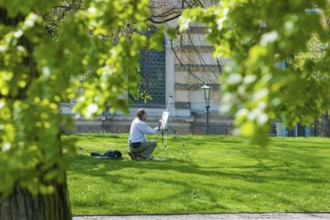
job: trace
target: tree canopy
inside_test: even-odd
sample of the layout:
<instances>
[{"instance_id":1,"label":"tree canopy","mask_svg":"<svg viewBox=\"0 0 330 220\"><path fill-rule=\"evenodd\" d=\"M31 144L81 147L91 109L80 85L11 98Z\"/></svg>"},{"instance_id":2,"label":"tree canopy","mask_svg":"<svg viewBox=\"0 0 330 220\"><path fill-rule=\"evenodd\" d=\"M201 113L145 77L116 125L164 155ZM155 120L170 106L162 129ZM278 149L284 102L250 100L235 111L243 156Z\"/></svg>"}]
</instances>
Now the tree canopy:
<instances>
[{"instance_id":1,"label":"tree canopy","mask_svg":"<svg viewBox=\"0 0 330 220\"><path fill-rule=\"evenodd\" d=\"M146 21L150 15L147 0L130 1L124 0L114 1L110 0L64 1L55 0L47 1L14 1L0 0L1 13L0 36L0 143L1 147L0 156L0 170L2 181L0 188L0 193L10 193L15 184L27 188L34 193L53 191L52 186L46 183L52 180L63 181L66 165L62 152L69 152L73 149L62 149L59 124L64 120L59 113L59 103L73 98L77 99L76 111L86 118L91 118L104 111L103 107L107 105L111 106L111 110L118 109L124 112L128 112L128 104L125 100L127 91L134 91L138 88L139 76L137 72L139 60L139 50L146 48L157 49L160 35L156 34L149 38L140 33L148 28ZM62 146L71 146L67 144Z\"/></svg>"},{"instance_id":2,"label":"tree canopy","mask_svg":"<svg viewBox=\"0 0 330 220\"><path fill-rule=\"evenodd\" d=\"M329 40L329 3L325 0L294 0L286 1L268 0L264 1L244 0L222 0L207 8L186 9L179 21L181 31L185 31L196 22L203 23L207 28L206 33L208 41L215 47L214 57L230 58L231 62L225 67L222 83L222 105L221 109L223 112L235 114L235 125L238 126L236 133L249 137L251 141L265 146L271 125L276 120L281 121L291 128L298 123L310 125L314 122L314 118L319 116L329 108L330 99L329 62L329 49L327 45ZM315 54L316 41L321 46L318 50L323 52Z\"/></svg>"}]
</instances>

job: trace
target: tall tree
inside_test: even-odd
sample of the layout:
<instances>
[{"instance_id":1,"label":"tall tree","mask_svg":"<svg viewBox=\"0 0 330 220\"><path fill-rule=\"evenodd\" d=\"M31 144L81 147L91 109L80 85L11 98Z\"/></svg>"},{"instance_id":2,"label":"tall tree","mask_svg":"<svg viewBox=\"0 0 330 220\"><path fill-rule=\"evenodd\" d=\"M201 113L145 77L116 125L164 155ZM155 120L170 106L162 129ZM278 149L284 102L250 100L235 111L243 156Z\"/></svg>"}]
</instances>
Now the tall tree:
<instances>
[{"instance_id":1,"label":"tall tree","mask_svg":"<svg viewBox=\"0 0 330 220\"><path fill-rule=\"evenodd\" d=\"M240 127L235 131L239 134L249 137L252 142L263 145L267 143L267 137L273 120L283 121L291 129L296 123L313 124L315 116L321 115L329 106L330 101L329 60L329 47L324 47L324 53L317 59L304 59L301 68L294 68L294 64L287 68L283 68L282 62L295 63L294 56L308 51L307 43L313 36L318 38L321 43L326 43L329 39L329 30L326 25L329 11L329 5L327 0L294 0L286 1L268 0L264 1L244 0L222 0L209 7L185 10L179 21L182 31L186 31L193 22L200 22L205 24L208 41L215 47L214 56L218 58L230 58L231 62L224 68L223 101L222 111L236 114L235 125ZM305 74L318 72L318 78L313 74Z\"/></svg>"},{"instance_id":2,"label":"tall tree","mask_svg":"<svg viewBox=\"0 0 330 220\"><path fill-rule=\"evenodd\" d=\"M132 91L137 90L139 77L137 72L139 60L139 50L147 47L153 49L158 49L157 34L148 39L140 33L147 29L147 23L150 13L147 0L128 1L124 0L102 0L70 1L58 0L40 1L0 0L0 113L0 219L71 219L71 214L66 182L67 153L73 151L72 144L62 142L60 136L60 124L67 120L59 114L59 103L74 98L78 100L76 111L86 118L91 118L102 112L105 105L111 105L111 110L119 109L127 112L128 108L125 94L127 90Z\"/></svg>"}]
</instances>

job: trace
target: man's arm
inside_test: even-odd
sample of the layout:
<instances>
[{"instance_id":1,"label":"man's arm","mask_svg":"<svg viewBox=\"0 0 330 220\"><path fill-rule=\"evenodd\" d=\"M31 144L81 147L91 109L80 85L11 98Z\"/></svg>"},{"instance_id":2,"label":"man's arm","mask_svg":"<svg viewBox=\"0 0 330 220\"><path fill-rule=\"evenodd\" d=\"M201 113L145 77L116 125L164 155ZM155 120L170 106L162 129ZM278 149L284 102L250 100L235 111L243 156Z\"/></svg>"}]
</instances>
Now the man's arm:
<instances>
[{"instance_id":1,"label":"man's arm","mask_svg":"<svg viewBox=\"0 0 330 220\"><path fill-rule=\"evenodd\" d=\"M145 134L154 134L158 132L161 125L161 123L159 120L158 125L158 126L154 128L152 128L144 122L140 122L142 123L138 126L141 132Z\"/></svg>"}]
</instances>

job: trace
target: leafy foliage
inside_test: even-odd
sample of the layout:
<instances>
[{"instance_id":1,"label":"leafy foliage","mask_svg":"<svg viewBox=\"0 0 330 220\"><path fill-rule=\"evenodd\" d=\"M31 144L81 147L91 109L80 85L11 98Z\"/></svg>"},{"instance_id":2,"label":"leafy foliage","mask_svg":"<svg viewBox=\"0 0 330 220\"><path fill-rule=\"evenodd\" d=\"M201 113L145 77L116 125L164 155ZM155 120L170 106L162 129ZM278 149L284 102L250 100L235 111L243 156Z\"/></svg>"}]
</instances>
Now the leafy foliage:
<instances>
[{"instance_id":1,"label":"leafy foliage","mask_svg":"<svg viewBox=\"0 0 330 220\"><path fill-rule=\"evenodd\" d=\"M75 110L87 118L94 117L103 111L104 106L111 106L111 110L119 109L124 112L128 111L126 91L133 91L138 89L139 76L137 72L139 60L139 51L143 48L157 49L159 46L155 38L149 39L140 33L148 27L146 21L150 13L147 0L130 1L124 0L113 1L109 0L65 1L54 0L50 1L36 1L0 0L1 21L0 26L0 107L0 174L2 181L0 188L0 193L10 193L15 184L27 188L34 194L53 191L50 181L63 181L67 163L61 153L73 151L72 144L65 143L63 150L60 135L60 125L64 120L59 114L58 110L60 102L74 98L78 101ZM83 82L79 79L85 78Z\"/></svg>"},{"instance_id":2,"label":"leafy foliage","mask_svg":"<svg viewBox=\"0 0 330 220\"><path fill-rule=\"evenodd\" d=\"M312 59L303 59L300 68L292 68L297 60L291 58L295 55L305 53L311 48L307 44L315 35L321 43L327 43L329 34L329 30L324 19L328 17L329 5L326 0L314 1L302 1L298 0L286 1L269 0L265 1L243 0L223 0L211 7L185 10L179 21L182 32L195 22L203 22L207 28L207 39L215 48L214 56L218 58L230 58L231 62L225 67L223 90L223 104L222 111L236 114L235 124L239 127L238 133L248 137L254 142L263 145L267 143L267 137L272 121L284 119L285 124L292 128L296 123L309 124L313 123L314 117L319 115L329 107L330 94L329 67L329 47L324 47L324 55L319 57L317 62ZM281 67L281 63L288 61L292 66L285 68ZM318 72L319 77L310 77L313 75L305 73Z\"/></svg>"}]
</instances>

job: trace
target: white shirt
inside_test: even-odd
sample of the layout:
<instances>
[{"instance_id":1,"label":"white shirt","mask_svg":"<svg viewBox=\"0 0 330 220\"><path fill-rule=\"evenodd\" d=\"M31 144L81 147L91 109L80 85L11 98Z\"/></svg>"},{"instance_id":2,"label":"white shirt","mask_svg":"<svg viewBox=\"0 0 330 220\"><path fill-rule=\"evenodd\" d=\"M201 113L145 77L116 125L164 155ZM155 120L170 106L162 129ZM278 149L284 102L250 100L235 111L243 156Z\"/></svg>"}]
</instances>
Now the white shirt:
<instances>
[{"instance_id":1,"label":"white shirt","mask_svg":"<svg viewBox=\"0 0 330 220\"><path fill-rule=\"evenodd\" d=\"M159 130L158 127L152 128L138 118L135 118L132 122L131 124L129 138L128 142L130 143L141 142L145 142L148 140L145 138L145 134L155 134Z\"/></svg>"}]
</instances>

